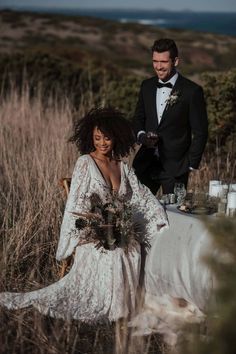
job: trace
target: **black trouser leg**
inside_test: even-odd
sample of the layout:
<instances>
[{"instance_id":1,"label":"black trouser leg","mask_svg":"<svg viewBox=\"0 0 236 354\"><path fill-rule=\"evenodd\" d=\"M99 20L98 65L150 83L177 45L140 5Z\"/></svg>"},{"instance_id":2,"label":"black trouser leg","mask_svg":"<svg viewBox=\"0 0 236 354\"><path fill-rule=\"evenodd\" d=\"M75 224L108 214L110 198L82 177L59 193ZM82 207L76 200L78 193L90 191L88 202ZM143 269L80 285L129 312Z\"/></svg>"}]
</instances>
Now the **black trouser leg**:
<instances>
[{"instance_id":1,"label":"black trouser leg","mask_svg":"<svg viewBox=\"0 0 236 354\"><path fill-rule=\"evenodd\" d=\"M174 187L175 183L184 183L186 190L187 188L188 179L189 175L189 172L186 173L180 176L175 177L171 176L168 176L164 177L164 176L159 180L162 187L163 194L167 194L174 193Z\"/></svg>"},{"instance_id":2,"label":"black trouser leg","mask_svg":"<svg viewBox=\"0 0 236 354\"><path fill-rule=\"evenodd\" d=\"M157 192L160 187L160 183L153 179L152 179L148 173L145 173L147 174L141 176L137 176L140 182L149 188L154 195L156 195Z\"/></svg>"}]
</instances>

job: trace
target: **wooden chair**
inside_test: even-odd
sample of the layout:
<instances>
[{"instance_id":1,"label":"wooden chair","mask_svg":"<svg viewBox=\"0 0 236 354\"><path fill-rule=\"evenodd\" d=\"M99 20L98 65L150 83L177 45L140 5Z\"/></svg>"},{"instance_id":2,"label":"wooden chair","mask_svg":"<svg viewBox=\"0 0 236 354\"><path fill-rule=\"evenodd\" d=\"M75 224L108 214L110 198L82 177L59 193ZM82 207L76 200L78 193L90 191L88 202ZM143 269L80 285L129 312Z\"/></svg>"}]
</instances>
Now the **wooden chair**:
<instances>
[{"instance_id":1,"label":"wooden chair","mask_svg":"<svg viewBox=\"0 0 236 354\"><path fill-rule=\"evenodd\" d=\"M70 190L71 178L63 178L59 180L59 184L61 188L62 187L64 189L66 196L67 197L68 197L69 191Z\"/></svg>"}]
</instances>

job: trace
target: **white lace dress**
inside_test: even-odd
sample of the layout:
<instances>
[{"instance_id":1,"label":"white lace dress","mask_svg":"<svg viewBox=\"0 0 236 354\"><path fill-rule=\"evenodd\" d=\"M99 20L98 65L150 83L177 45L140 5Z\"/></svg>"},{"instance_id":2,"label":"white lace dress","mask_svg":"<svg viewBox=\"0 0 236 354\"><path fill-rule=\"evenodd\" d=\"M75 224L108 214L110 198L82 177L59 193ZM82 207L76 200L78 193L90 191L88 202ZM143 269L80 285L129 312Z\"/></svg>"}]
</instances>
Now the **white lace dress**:
<instances>
[{"instance_id":1,"label":"white lace dress","mask_svg":"<svg viewBox=\"0 0 236 354\"><path fill-rule=\"evenodd\" d=\"M134 310L136 290L139 282L141 257L140 252L140 247L138 243L132 251L126 253L121 247L114 250L97 249L94 243L79 244L85 230L78 230L75 226L75 216L70 212L77 212L84 213L89 211L91 206L89 198L95 191L105 203L111 192L95 162L90 155L83 155L78 159L73 173L71 187L65 210L56 257L59 261L71 255L76 247L73 266L68 274L60 280L42 289L25 293L14 293L6 292L0 294L0 304L10 309L17 309L27 307L31 305L37 308L40 312L55 317L67 319L75 319L92 323L96 321L108 320L113 321L126 316ZM133 171L121 161L121 182L118 195L126 198L132 203L134 220L144 218L149 221L146 230L147 235L150 240L159 236L160 230L168 226L167 216L159 202L146 187L139 183Z\"/></svg>"}]
</instances>

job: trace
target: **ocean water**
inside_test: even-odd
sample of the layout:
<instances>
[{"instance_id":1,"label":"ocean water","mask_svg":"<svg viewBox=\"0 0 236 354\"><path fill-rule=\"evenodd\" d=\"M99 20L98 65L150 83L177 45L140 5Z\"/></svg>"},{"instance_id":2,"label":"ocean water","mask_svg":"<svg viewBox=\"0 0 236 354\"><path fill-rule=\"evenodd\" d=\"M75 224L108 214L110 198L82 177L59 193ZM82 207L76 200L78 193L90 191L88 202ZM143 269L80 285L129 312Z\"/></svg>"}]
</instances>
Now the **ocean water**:
<instances>
[{"instance_id":1,"label":"ocean water","mask_svg":"<svg viewBox=\"0 0 236 354\"><path fill-rule=\"evenodd\" d=\"M116 11L108 10L104 11L98 10L81 10L78 12L82 15L93 16L106 19L109 19L125 23L130 22L140 23L140 24L156 26L163 28L170 28L194 30L221 34L236 35L236 13L225 13L183 12L147 11Z\"/></svg>"},{"instance_id":2,"label":"ocean water","mask_svg":"<svg viewBox=\"0 0 236 354\"><path fill-rule=\"evenodd\" d=\"M230 35L236 35L236 13L198 12L184 11L186 12L175 12L159 10L116 10L112 10L80 9L76 8L72 9L62 8L55 8L29 7L25 8L21 7L14 7L14 10L28 10L37 12L58 13L69 15L74 15L89 16L117 21L124 23L132 22L147 25L157 26L162 28L183 29Z\"/></svg>"}]
</instances>

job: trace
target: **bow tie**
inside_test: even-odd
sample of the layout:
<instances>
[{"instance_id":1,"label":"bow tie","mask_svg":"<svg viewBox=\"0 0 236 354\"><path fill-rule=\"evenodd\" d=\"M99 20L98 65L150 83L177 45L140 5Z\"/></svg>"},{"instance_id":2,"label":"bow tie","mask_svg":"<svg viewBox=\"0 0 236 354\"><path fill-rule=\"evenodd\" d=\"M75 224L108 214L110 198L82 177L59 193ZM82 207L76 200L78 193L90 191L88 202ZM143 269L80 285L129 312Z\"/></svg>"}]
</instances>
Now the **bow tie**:
<instances>
[{"instance_id":1,"label":"bow tie","mask_svg":"<svg viewBox=\"0 0 236 354\"><path fill-rule=\"evenodd\" d=\"M169 82L165 83L157 82L157 87L160 88L166 87L172 89L173 87L172 83Z\"/></svg>"}]
</instances>

